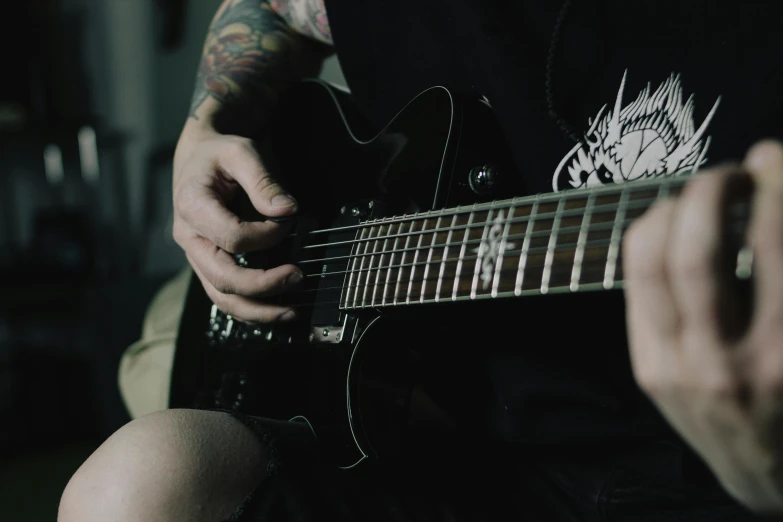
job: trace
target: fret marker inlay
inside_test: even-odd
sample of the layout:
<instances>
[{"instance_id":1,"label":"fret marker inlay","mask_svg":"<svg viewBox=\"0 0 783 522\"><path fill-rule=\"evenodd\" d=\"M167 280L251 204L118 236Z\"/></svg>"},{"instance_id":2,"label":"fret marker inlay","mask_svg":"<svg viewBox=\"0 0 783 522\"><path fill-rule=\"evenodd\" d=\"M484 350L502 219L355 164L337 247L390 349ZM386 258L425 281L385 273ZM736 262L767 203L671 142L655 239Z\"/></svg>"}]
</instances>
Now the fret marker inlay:
<instances>
[{"instance_id":1,"label":"fret marker inlay","mask_svg":"<svg viewBox=\"0 0 783 522\"><path fill-rule=\"evenodd\" d=\"M482 282L482 289L486 291L493 280L498 265L502 260L505 251L515 249L515 244L506 242L507 231L513 212L513 206L509 212L509 216L507 220L502 209L497 214L492 220L493 224L483 238L480 246L472 250L478 255L481 269L480 279ZM487 225L489 225L489 215L488 217Z\"/></svg>"}]
</instances>

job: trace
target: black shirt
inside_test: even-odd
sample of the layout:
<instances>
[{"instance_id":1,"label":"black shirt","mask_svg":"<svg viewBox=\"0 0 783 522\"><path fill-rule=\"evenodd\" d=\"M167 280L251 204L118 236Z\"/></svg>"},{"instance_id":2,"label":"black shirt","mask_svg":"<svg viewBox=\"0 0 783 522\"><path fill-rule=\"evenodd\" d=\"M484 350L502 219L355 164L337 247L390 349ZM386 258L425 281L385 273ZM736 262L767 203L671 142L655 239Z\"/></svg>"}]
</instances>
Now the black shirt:
<instances>
[{"instance_id":1,"label":"black shirt","mask_svg":"<svg viewBox=\"0 0 783 522\"><path fill-rule=\"evenodd\" d=\"M549 0L342 0L326 3L335 46L351 92L365 116L380 130L410 98L432 85L447 85L463 95L488 98L510 144L517 166L532 194L647 179L741 158L752 143L764 137L783 138L783 32L778 29L783 16L783 3L774 1L713 2L708 0L575 0L566 4ZM486 366L498 396L489 423L494 434L507 440L544 443L605 441L641 437L675 437L634 383L628 358L622 295L616 292L575 296L534 298L506 309L517 319L486 325L512 340L486 358ZM475 332L476 342L481 342L483 332Z\"/></svg>"}]
</instances>

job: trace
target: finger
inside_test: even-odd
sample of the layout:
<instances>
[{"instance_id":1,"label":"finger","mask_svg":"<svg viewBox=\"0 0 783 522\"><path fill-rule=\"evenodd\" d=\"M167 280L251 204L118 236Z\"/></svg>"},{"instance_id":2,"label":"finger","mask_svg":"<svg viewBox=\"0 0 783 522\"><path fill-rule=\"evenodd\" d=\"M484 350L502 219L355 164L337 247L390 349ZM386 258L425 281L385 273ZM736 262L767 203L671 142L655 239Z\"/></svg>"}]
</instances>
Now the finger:
<instances>
[{"instance_id":1,"label":"finger","mask_svg":"<svg viewBox=\"0 0 783 522\"><path fill-rule=\"evenodd\" d=\"M666 251L676 203L672 200L662 200L655 204L629 227L623 239L623 265L629 345L634 373L640 385L647 390L658 385L661 375L671 368L672 355L668 353L676 346L679 330L679 319L666 268Z\"/></svg>"},{"instance_id":2,"label":"finger","mask_svg":"<svg viewBox=\"0 0 783 522\"><path fill-rule=\"evenodd\" d=\"M264 216L277 217L294 214L299 209L296 201L265 168L263 162L251 140L238 139L229 146L221 148L219 159L221 168L225 169L226 173L240 184L248 196L255 209Z\"/></svg>"},{"instance_id":3,"label":"finger","mask_svg":"<svg viewBox=\"0 0 783 522\"><path fill-rule=\"evenodd\" d=\"M277 244L291 228L291 223L279 223L272 221L244 221L227 209L223 200L209 186L197 184L188 184L181 187L175 199L177 213L197 235L204 237L225 251L232 253L240 253L265 249Z\"/></svg>"},{"instance_id":4,"label":"finger","mask_svg":"<svg viewBox=\"0 0 783 522\"><path fill-rule=\"evenodd\" d=\"M779 142L766 141L758 144L749 151L744 163L756 185L748 233L749 241L753 249L753 256L756 299L754 323L775 326L777 331L783 317L783 148Z\"/></svg>"},{"instance_id":5,"label":"finger","mask_svg":"<svg viewBox=\"0 0 783 522\"><path fill-rule=\"evenodd\" d=\"M676 305L682 317L682 331L701 339L700 346L712 346L711 342L720 337L721 328L721 290L728 286L723 280L729 278L724 269L722 233L724 208L729 185L737 168L727 165L695 177L688 184L681 195L676 207L667 257L667 268L671 278L672 291Z\"/></svg>"},{"instance_id":6,"label":"finger","mask_svg":"<svg viewBox=\"0 0 783 522\"><path fill-rule=\"evenodd\" d=\"M240 267L231 255L211 244L208 240L198 237L194 237L188 241L187 252L192 264L196 265L205 279L221 294L231 294L255 298L263 297L278 294L293 287L302 280L303 274L296 266L289 264L266 270Z\"/></svg>"},{"instance_id":7,"label":"finger","mask_svg":"<svg viewBox=\"0 0 783 522\"><path fill-rule=\"evenodd\" d=\"M222 294L206 279L196 263L195 264L188 254L188 259L195 273L199 278L210 300L223 312L241 321L252 324L265 324L290 321L296 318L296 312L293 308L255 301L239 295Z\"/></svg>"}]
</instances>

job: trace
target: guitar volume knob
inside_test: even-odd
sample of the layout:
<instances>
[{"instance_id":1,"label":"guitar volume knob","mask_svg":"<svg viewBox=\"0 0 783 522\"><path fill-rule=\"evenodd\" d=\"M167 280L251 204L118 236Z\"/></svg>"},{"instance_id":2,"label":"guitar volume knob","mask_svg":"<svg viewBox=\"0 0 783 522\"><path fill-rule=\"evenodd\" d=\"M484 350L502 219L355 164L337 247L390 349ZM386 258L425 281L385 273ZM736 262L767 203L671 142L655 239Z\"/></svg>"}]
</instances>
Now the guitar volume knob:
<instances>
[{"instance_id":1,"label":"guitar volume knob","mask_svg":"<svg viewBox=\"0 0 783 522\"><path fill-rule=\"evenodd\" d=\"M469 186L474 193L481 196L487 196L492 194L495 190L500 180L500 175L497 168L493 165L489 164L485 164L474 168L470 170L468 177Z\"/></svg>"}]
</instances>

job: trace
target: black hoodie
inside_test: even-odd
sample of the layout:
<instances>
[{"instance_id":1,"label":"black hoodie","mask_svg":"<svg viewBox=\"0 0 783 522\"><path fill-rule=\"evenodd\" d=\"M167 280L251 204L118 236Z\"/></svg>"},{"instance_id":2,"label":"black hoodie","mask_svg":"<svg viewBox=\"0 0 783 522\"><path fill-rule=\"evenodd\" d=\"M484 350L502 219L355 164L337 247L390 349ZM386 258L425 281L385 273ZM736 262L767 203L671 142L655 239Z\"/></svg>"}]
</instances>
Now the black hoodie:
<instances>
[{"instance_id":1,"label":"black hoodie","mask_svg":"<svg viewBox=\"0 0 783 522\"><path fill-rule=\"evenodd\" d=\"M742 158L749 146L763 137L783 138L783 1L716 2L709 0L496 0L327 0L327 10L338 55L350 88L364 115L379 129L412 97L432 85L447 85L470 97L485 96L493 107L531 194L647 179ZM495 435L509 440L542 443L606 441L632 438L674 436L635 385L628 360L622 294L617 292L534 299L535 304L509 305L517 319L496 321L491 326L508 341L485 361L498 397L490 427Z\"/></svg>"}]
</instances>

